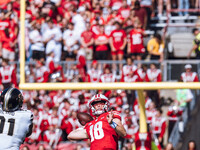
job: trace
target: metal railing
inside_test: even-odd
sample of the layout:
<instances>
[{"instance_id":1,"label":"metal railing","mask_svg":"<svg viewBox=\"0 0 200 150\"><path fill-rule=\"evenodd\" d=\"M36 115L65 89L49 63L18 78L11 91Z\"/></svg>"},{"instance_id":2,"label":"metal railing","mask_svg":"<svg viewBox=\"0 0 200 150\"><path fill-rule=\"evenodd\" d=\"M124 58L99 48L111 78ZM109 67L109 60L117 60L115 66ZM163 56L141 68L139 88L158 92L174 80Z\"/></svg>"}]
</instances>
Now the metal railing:
<instances>
[{"instance_id":1,"label":"metal railing","mask_svg":"<svg viewBox=\"0 0 200 150\"><path fill-rule=\"evenodd\" d=\"M173 9L167 10L166 15L167 19L166 20L166 24L162 27L164 27L164 34L163 36L165 39L166 33L169 27L195 27L198 25L195 23L172 23L170 22L171 18L170 20L170 15L168 15L172 12L177 12L175 13L182 12L195 12L200 13L200 8L196 8L198 9ZM183 17L179 17L179 21L181 18L182 20L189 19L188 17L182 18Z\"/></svg>"},{"instance_id":2,"label":"metal railing","mask_svg":"<svg viewBox=\"0 0 200 150\"><path fill-rule=\"evenodd\" d=\"M197 73L200 79L200 61L198 60L164 60L161 64L159 61L155 60L151 60L145 61L146 60L142 60L140 61L134 61L134 64L146 64L148 67L151 63L155 63L159 69L160 68L162 71L162 78L164 82L169 81L173 81L171 82L177 81L180 79L181 73L185 71L184 67L186 63L187 64L191 64L193 68L192 67L192 71L198 72ZM114 61L110 60L104 61L106 60L102 60L97 62L99 63L101 70L105 64L108 64L112 66L112 64L117 64L117 65L121 63L126 65L126 61L125 60L121 61ZM63 67L64 74L72 65L77 65L77 61L62 61L58 63ZM91 66L92 61L87 61L87 68L89 69ZM19 62L14 62L12 63L17 64L18 68L17 70L19 74ZM29 64L34 64L34 62L26 62L26 66L31 65Z\"/></svg>"}]
</instances>

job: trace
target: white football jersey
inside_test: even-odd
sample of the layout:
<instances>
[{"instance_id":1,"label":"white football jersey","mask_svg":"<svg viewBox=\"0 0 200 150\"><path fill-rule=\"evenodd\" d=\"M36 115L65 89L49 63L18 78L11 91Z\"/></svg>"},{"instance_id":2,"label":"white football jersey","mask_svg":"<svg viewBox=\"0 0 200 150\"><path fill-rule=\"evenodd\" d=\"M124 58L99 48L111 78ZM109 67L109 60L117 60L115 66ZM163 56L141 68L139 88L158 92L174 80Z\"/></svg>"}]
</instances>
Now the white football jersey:
<instances>
[{"instance_id":1,"label":"white football jersey","mask_svg":"<svg viewBox=\"0 0 200 150\"><path fill-rule=\"evenodd\" d=\"M32 123L33 118L33 114L28 110L18 110L14 112L6 112L1 109L0 110L0 149L5 150L19 150L20 145L23 143L26 136L29 131L29 128Z\"/></svg>"}]
</instances>

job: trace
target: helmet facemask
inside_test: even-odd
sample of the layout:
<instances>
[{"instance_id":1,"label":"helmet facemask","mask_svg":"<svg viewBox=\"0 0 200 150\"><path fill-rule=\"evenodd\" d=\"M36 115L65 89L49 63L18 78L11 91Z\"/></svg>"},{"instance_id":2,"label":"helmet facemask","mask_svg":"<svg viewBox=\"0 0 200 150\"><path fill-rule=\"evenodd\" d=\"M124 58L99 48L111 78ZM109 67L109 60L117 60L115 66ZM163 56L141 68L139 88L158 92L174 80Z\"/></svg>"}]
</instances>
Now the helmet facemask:
<instances>
[{"instance_id":1,"label":"helmet facemask","mask_svg":"<svg viewBox=\"0 0 200 150\"><path fill-rule=\"evenodd\" d=\"M91 106L92 114L96 116L97 115L98 116L106 112L108 112L109 104L107 101L101 100L100 101L96 101L92 103L91 102ZM99 103L97 102L104 102L104 105L102 110L96 110L94 106L95 103Z\"/></svg>"},{"instance_id":2,"label":"helmet facemask","mask_svg":"<svg viewBox=\"0 0 200 150\"><path fill-rule=\"evenodd\" d=\"M108 111L109 107L109 103L110 104L107 97L102 94L96 94L98 95L94 95L88 103L88 105L91 110L92 115L97 116L98 116ZM96 110L94 106L94 104L98 103L99 102L103 102L104 104L103 108L101 109L103 110Z\"/></svg>"}]
</instances>

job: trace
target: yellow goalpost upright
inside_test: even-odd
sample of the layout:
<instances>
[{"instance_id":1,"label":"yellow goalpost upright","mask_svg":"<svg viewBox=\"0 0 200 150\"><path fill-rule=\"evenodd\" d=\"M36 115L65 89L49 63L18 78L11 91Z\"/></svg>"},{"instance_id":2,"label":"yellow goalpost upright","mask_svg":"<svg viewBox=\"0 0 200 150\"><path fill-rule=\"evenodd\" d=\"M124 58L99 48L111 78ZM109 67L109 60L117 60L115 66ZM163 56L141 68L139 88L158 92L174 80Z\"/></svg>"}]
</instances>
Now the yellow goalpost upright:
<instances>
[{"instance_id":1,"label":"yellow goalpost upright","mask_svg":"<svg viewBox=\"0 0 200 150\"><path fill-rule=\"evenodd\" d=\"M200 89L200 83L179 83L171 82L143 83L126 83L122 82L112 83L25 83L25 0L21 0L20 3L20 81L19 88L23 90L42 90L40 89L48 90L69 89L73 90L88 89L94 89L92 90L99 89L103 90L116 89L122 89L137 90L139 99L140 115L140 132L143 133L147 132L147 128L145 112L145 100L143 94L143 90L147 90L166 89Z\"/></svg>"}]
</instances>

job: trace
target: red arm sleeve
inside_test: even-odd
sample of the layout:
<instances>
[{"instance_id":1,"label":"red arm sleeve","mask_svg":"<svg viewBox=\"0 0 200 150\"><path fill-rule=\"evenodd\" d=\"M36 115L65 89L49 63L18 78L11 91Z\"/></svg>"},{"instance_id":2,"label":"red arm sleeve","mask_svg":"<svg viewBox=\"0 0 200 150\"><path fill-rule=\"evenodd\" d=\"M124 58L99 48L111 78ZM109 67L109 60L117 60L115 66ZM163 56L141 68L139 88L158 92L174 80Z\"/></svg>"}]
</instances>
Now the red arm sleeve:
<instances>
[{"instance_id":1,"label":"red arm sleeve","mask_svg":"<svg viewBox=\"0 0 200 150\"><path fill-rule=\"evenodd\" d=\"M15 69L13 69L12 74L12 83L13 83L16 88L17 86L17 79L15 71Z\"/></svg>"},{"instance_id":2,"label":"red arm sleeve","mask_svg":"<svg viewBox=\"0 0 200 150\"><path fill-rule=\"evenodd\" d=\"M181 116L183 112L182 110L179 110L177 114L179 116Z\"/></svg>"},{"instance_id":3,"label":"red arm sleeve","mask_svg":"<svg viewBox=\"0 0 200 150\"><path fill-rule=\"evenodd\" d=\"M63 130L65 130L67 127L67 123L69 123L65 120L63 120L61 124L61 127L59 127Z\"/></svg>"},{"instance_id":4,"label":"red arm sleeve","mask_svg":"<svg viewBox=\"0 0 200 150\"><path fill-rule=\"evenodd\" d=\"M161 132L159 137L163 138L166 128L166 122L167 121L163 122L161 129Z\"/></svg>"},{"instance_id":5,"label":"red arm sleeve","mask_svg":"<svg viewBox=\"0 0 200 150\"><path fill-rule=\"evenodd\" d=\"M120 80L122 82L124 82L124 75L122 73L122 76Z\"/></svg>"},{"instance_id":6,"label":"red arm sleeve","mask_svg":"<svg viewBox=\"0 0 200 150\"><path fill-rule=\"evenodd\" d=\"M174 111L168 111L167 114L169 116L171 116L173 112Z\"/></svg>"},{"instance_id":7,"label":"red arm sleeve","mask_svg":"<svg viewBox=\"0 0 200 150\"><path fill-rule=\"evenodd\" d=\"M77 68L81 68L85 66L86 66L86 61L84 56L80 56L78 62L79 60L79 65L78 63Z\"/></svg>"},{"instance_id":8,"label":"red arm sleeve","mask_svg":"<svg viewBox=\"0 0 200 150\"><path fill-rule=\"evenodd\" d=\"M43 139L43 141L49 143L49 141L46 134L44 134Z\"/></svg>"},{"instance_id":9,"label":"red arm sleeve","mask_svg":"<svg viewBox=\"0 0 200 150\"><path fill-rule=\"evenodd\" d=\"M100 81L102 84L102 80L100 75L99 83Z\"/></svg>"},{"instance_id":10,"label":"red arm sleeve","mask_svg":"<svg viewBox=\"0 0 200 150\"><path fill-rule=\"evenodd\" d=\"M133 135L127 134L126 135L124 138L129 139L131 139Z\"/></svg>"},{"instance_id":11,"label":"red arm sleeve","mask_svg":"<svg viewBox=\"0 0 200 150\"><path fill-rule=\"evenodd\" d=\"M162 81L162 77L160 72L157 78L157 82L161 82Z\"/></svg>"},{"instance_id":12,"label":"red arm sleeve","mask_svg":"<svg viewBox=\"0 0 200 150\"><path fill-rule=\"evenodd\" d=\"M66 133L69 134L73 129L72 125L70 125L72 124L68 122L67 128L66 129Z\"/></svg>"},{"instance_id":13,"label":"red arm sleeve","mask_svg":"<svg viewBox=\"0 0 200 150\"><path fill-rule=\"evenodd\" d=\"M90 76L91 75L87 74L87 82L91 82Z\"/></svg>"},{"instance_id":14,"label":"red arm sleeve","mask_svg":"<svg viewBox=\"0 0 200 150\"><path fill-rule=\"evenodd\" d=\"M44 77L43 83L48 82L49 73L46 71L44 74L43 79Z\"/></svg>"},{"instance_id":15,"label":"red arm sleeve","mask_svg":"<svg viewBox=\"0 0 200 150\"><path fill-rule=\"evenodd\" d=\"M112 92L113 91L109 90L104 94L106 97L109 97Z\"/></svg>"},{"instance_id":16,"label":"red arm sleeve","mask_svg":"<svg viewBox=\"0 0 200 150\"><path fill-rule=\"evenodd\" d=\"M54 72L55 68L54 63L52 60L49 64L49 69L50 71L49 72L50 74Z\"/></svg>"},{"instance_id":17,"label":"red arm sleeve","mask_svg":"<svg viewBox=\"0 0 200 150\"><path fill-rule=\"evenodd\" d=\"M199 82L198 76L196 74L194 81L195 82Z\"/></svg>"},{"instance_id":18,"label":"red arm sleeve","mask_svg":"<svg viewBox=\"0 0 200 150\"><path fill-rule=\"evenodd\" d=\"M10 40L10 39L6 37L5 32L3 35L2 33L1 40L3 42L8 42L9 44Z\"/></svg>"},{"instance_id":19,"label":"red arm sleeve","mask_svg":"<svg viewBox=\"0 0 200 150\"><path fill-rule=\"evenodd\" d=\"M42 138L41 133L38 138L38 139L35 140L38 142L42 141Z\"/></svg>"},{"instance_id":20,"label":"red arm sleeve","mask_svg":"<svg viewBox=\"0 0 200 150\"><path fill-rule=\"evenodd\" d=\"M146 82L150 82L150 81L147 74L145 76L145 80Z\"/></svg>"},{"instance_id":21,"label":"red arm sleeve","mask_svg":"<svg viewBox=\"0 0 200 150\"><path fill-rule=\"evenodd\" d=\"M143 82L143 81L138 72L136 72L136 74L138 77L137 82Z\"/></svg>"}]
</instances>

